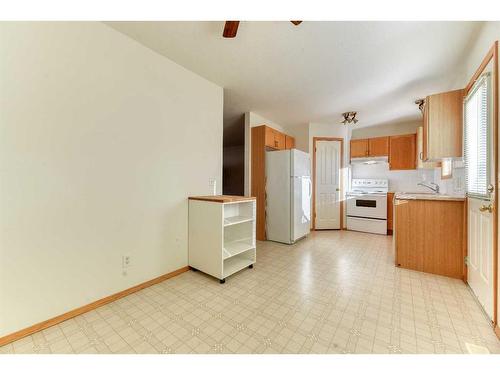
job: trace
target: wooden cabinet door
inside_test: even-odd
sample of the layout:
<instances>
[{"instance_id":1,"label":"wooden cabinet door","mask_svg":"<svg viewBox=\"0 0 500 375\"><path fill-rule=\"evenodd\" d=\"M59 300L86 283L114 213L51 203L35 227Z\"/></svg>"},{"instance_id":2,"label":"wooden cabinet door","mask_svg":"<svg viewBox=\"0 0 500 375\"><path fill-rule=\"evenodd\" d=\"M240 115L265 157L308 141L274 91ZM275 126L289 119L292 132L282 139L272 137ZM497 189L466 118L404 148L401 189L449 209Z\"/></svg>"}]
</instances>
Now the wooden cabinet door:
<instances>
[{"instance_id":1,"label":"wooden cabinet door","mask_svg":"<svg viewBox=\"0 0 500 375\"><path fill-rule=\"evenodd\" d=\"M368 156L368 139L357 139L355 140L351 140L350 143L350 156L351 158L360 157L364 157Z\"/></svg>"},{"instance_id":2,"label":"wooden cabinet door","mask_svg":"<svg viewBox=\"0 0 500 375\"><path fill-rule=\"evenodd\" d=\"M286 138L285 134L275 130L274 132L275 136L275 148L278 150L284 150L285 148L285 138Z\"/></svg>"},{"instance_id":3,"label":"wooden cabinet door","mask_svg":"<svg viewBox=\"0 0 500 375\"><path fill-rule=\"evenodd\" d=\"M286 135L285 138L285 149L293 149L295 146L295 141L294 137L293 137Z\"/></svg>"},{"instance_id":4,"label":"wooden cabinet door","mask_svg":"<svg viewBox=\"0 0 500 375\"><path fill-rule=\"evenodd\" d=\"M427 96L424 109L424 141L423 156L424 160L433 160L451 157L462 157L463 105L463 97L464 91L462 89L453 91Z\"/></svg>"},{"instance_id":5,"label":"wooden cabinet door","mask_svg":"<svg viewBox=\"0 0 500 375\"><path fill-rule=\"evenodd\" d=\"M275 135L275 130L269 127L265 126L265 147L274 148L276 148Z\"/></svg>"},{"instance_id":6,"label":"wooden cabinet door","mask_svg":"<svg viewBox=\"0 0 500 375\"><path fill-rule=\"evenodd\" d=\"M409 134L407 135L399 135L390 137L389 154L389 170L401 170L416 169L416 134Z\"/></svg>"},{"instance_id":7,"label":"wooden cabinet door","mask_svg":"<svg viewBox=\"0 0 500 375\"><path fill-rule=\"evenodd\" d=\"M388 156L389 154L389 137L379 137L375 138L371 138L368 140L368 144L369 156Z\"/></svg>"},{"instance_id":8,"label":"wooden cabinet door","mask_svg":"<svg viewBox=\"0 0 500 375\"><path fill-rule=\"evenodd\" d=\"M395 217L396 265L405 268L462 279L464 275L464 232L466 231L464 223L465 218L464 201L411 200L395 200Z\"/></svg>"},{"instance_id":9,"label":"wooden cabinet door","mask_svg":"<svg viewBox=\"0 0 500 375\"><path fill-rule=\"evenodd\" d=\"M423 118L422 140L422 144L421 149L422 154L417 156L424 162L429 159L428 154L428 135L429 131L428 112L428 97L424 101ZM417 134L418 136L418 131Z\"/></svg>"},{"instance_id":10,"label":"wooden cabinet door","mask_svg":"<svg viewBox=\"0 0 500 375\"><path fill-rule=\"evenodd\" d=\"M425 201L421 200L396 200L394 203L394 209L396 220L394 229L396 244L395 248L396 250L395 258L396 266L399 266L423 272L424 268L425 231L426 227L425 218Z\"/></svg>"},{"instance_id":11,"label":"wooden cabinet door","mask_svg":"<svg viewBox=\"0 0 500 375\"><path fill-rule=\"evenodd\" d=\"M387 230L391 232L392 234L393 226L393 203L394 193L389 192L387 195Z\"/></svg>"}]
</instances>

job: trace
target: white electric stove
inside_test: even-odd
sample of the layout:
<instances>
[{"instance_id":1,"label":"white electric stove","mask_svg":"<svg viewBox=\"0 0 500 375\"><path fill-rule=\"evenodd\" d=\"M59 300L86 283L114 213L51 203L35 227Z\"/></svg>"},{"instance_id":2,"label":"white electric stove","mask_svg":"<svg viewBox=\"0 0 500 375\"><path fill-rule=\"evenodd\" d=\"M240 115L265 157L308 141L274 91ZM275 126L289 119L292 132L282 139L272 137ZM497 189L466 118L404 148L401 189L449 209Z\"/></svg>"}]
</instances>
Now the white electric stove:
<instances>
[{"instance_id":1,"label":"white electric stove","mask_svg":"<svg viewBox=\"0 0 500 375\"><path fill-rule=\"evenodd\" d=\"M380 234L387 234L387 203L388 179L352 179L350 191L346 193L347 206L346 210L347 218L347 229L357 231Z\"/></svg>"}]
</instances>

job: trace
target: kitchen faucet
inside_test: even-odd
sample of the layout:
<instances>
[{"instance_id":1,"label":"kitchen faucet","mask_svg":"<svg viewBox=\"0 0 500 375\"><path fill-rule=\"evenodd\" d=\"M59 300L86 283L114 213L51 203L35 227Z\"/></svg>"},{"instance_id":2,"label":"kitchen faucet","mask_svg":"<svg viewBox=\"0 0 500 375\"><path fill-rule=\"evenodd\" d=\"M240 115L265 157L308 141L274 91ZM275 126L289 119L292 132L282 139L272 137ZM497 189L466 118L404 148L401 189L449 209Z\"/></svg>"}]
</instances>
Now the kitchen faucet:
<instances>
[{"instance_id":1,"label":"kitchen faucet","mask_svg":"<svg viewBox=\"0 0 500 375\"><path fill-rule=\"evenodd\" d=\"M433 191L434 193L439 194L439 185L433 182L428 182L422 181L417 184L417 185L426 187Z\"/></svg>"}]
</instances>

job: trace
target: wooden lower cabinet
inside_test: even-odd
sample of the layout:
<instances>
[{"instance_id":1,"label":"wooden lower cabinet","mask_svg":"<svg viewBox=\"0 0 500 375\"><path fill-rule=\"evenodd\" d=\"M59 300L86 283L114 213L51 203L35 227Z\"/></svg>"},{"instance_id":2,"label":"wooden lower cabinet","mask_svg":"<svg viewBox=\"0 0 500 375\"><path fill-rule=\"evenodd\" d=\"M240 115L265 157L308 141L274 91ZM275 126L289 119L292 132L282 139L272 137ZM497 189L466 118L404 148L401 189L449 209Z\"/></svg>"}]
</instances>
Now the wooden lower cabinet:
<instances>
[{"instance_id":1,"label":"wooden lower cabinet","mask_svg":"<svg viewBox=\"0 0 500 375\"><path fill-rule=\"evenodd\" d=\"M387 195L387 233L392 235L393 231L393 203L394 193L390 192Z\"/></svg>"},{"instance_id":2,"label":"wooden lower cabinet","mask_svg":"<svg viewBox=\"0 0 500 375\"><path fill-rule=\"evenodd\" d=\"M465 201L415 200L402 200L396 199L394 205L394 222L395 260L396 266L424 272L462 279L465 273L465 265L464 261L465 251Z\"/></svg>"}]
</instances>

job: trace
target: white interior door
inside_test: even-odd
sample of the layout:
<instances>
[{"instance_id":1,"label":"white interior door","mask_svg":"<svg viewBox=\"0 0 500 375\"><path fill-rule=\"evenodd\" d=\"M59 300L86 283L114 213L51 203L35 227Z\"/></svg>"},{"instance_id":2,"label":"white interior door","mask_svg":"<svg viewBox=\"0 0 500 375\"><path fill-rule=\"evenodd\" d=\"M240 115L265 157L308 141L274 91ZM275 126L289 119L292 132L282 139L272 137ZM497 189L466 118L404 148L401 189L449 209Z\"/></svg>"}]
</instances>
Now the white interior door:
<instances>
[{"instance_id":1,"label":"white interior door","mask_svg":"<svg viewBox=\"0 0 500 375\"><path fill-rule=\"evenodd\" d=\"M481 211L481 207L488 207L491 202L468 198L468 205L468 283L480 303L483 307L488 316L492 319L493 311L493 264L492 260L493 250L493 214L486 210Z\"/></svg>"},{"instance_id":2,"label":"white interior door","mask_svg":"<svg viewBox=\"0 0 500 375\"><path fill-rule=\"evenodd\" d=\"M316 156L315 195L315 229L340 229L341 218L340 217L340 179L341 157L341 141L334 141L322 140L316 142L316 146L315 150Z\"/></svg>"},{"instance_id":3,"label":"white interior door","mask_svg":"<svg viewBox=\"0 0 500 375\"><path fill-rule=\"evenodd\" d=\"M493 140L491 104L491 83L490 76L486 74L481 76L476 82L464 101L464 154L466 177L466 189L468 197L468 242L467 281L473 292L489 317L493 319L493 295L494 291L493 282L493 255L494 217L492 209L496 203L494 199L494 189L495 185L494 176L495 164L493 154Z\"/></svg>"}]
</instances>

